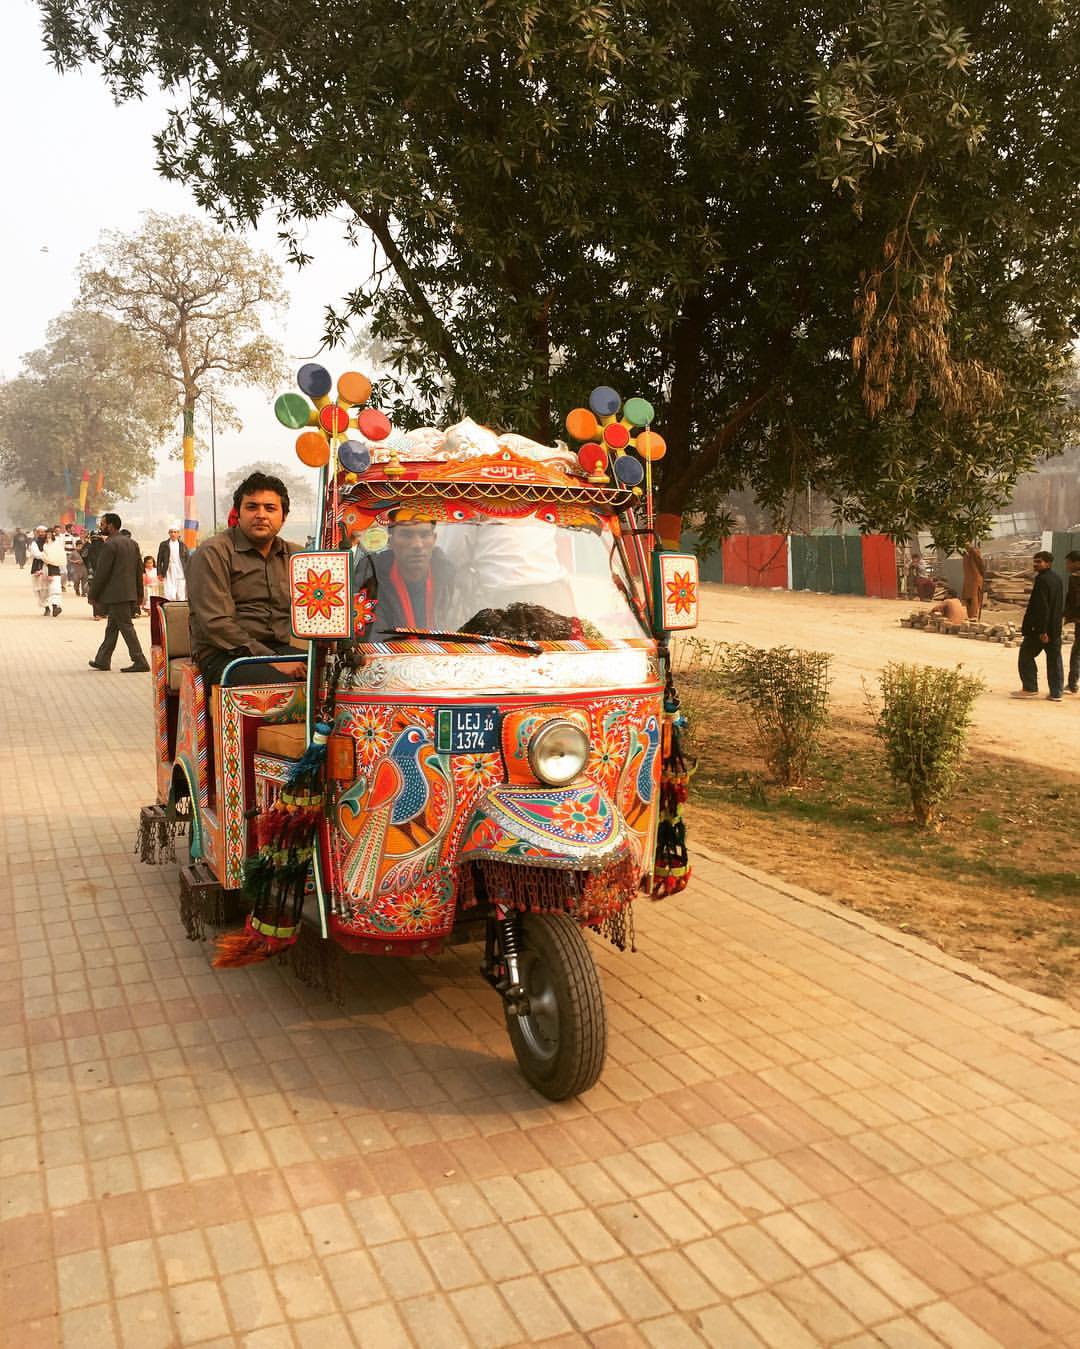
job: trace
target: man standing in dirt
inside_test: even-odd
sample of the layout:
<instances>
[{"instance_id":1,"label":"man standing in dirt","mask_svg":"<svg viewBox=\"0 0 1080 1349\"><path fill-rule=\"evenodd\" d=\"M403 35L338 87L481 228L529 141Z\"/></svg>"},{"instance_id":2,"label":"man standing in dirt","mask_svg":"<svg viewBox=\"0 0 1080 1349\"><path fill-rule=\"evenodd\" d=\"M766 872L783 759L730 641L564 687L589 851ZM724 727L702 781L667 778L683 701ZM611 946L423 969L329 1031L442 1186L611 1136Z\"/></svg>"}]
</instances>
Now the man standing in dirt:
<instances>
[{"instance_id":1,"label":"man standing in dirt","mask_svg":"<svg viewBox=\"0 0 1080 1349\"><path fill-rule=\"evenodd\" d=\"M1062 578L1052 571L1053 555L1048 551L1039 551L1034 558L1035 581L1021 626L1022 640L1018 655L1018 666L1022 688L1010 695L1015 698L1035 698L1038 694L1038 676L1036 659L1040 652L1045 652L1049 701L1061 702L1064 682L1061 646L1064 599L1064 586Z\"/></svg>"},{"instance_id":2,"label":"man standing in dirt","mask_svg":"<svg viewBox=\"0 0 1080 1349\"><path fill-rule=\"evenodd\" d=\"M982 613L985 570L985 563L980 550L975 543L970 543L964 551L963 560L963 574L962 597L967 609L968 620L977 621Z\"/></svg>"},{"instance_id":3,"label":"man standing in dirt","mask_svg":"<svg viewBox=\"0 0 1080 1349\"><path fill-rule=\"evenodd\" d=\"M1064 607L1064 621L1075 623L1073 640L1070 656L1067 691L1074 695L1080 692L1080 551L1074 550L1066 554L1066 563L1069 574L1068 587Z\"/></svg>"}]
</instances>

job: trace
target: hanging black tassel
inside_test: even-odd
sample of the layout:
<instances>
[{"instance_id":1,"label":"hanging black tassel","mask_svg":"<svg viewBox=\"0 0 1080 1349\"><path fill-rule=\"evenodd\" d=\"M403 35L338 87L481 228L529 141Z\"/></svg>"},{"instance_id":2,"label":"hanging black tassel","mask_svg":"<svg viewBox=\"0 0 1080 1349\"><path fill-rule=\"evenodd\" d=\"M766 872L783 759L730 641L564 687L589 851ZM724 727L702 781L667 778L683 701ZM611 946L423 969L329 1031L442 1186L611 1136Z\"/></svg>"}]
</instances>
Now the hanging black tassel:
<instances>
[{"instance_id":1,"label":"hanging black tassel","mask_svg":"<svg viewBox=\"0 0 1080 1349\"><path fill-rule=\"evenodd\" d=\"M669 672L664 701L664 743L659 796L660 819L658 829L651 896L653 900L663 899L684 889L690 880L691 870L686 842L686 832L683 809L688 797L688 787L692 769L687 765L682 746L680 730L687 724L679 708L679 700Z\"/></svg>"}]
</instances>

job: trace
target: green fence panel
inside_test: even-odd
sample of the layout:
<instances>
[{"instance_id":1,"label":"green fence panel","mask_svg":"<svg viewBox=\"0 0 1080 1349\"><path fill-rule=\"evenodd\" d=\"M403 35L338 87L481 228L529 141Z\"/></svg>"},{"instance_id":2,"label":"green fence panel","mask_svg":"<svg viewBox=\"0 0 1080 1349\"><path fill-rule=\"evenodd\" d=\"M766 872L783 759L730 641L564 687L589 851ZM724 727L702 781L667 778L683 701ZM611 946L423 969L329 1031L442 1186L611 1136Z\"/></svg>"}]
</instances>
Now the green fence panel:
<instances>
[{"instance_id":1,"label":"green fence panel","mask_svg":"<svg viewBox=\"0 0 1080 1349\"><path fill-rule=\"evenodd\" d=\"M699 579L704 582L722 583L724 579L722 550L718 545L704 557L699 554ZM698 553L700 537L696 532L684 530L681 535L680 549L685 552Z\"/></svg>"},{"instance_id":2,"label":"green fence panel","mask_svg":"<svg viewBox=\"0 0 1080 1349\"><path fill-rule=\"evenodd\" d=\"M1065 579L1067 585L1068 571L1064 556L1070 551L1080 551L1080 532L1054 531L1052 535L1051 551L1054 557L1053 569Z\"/></svg>"},{"instance_id":3,"label":"green fence panel","mask_svg":"<svg viewBox=\"0 0 1080 1349\"><path fill-rule=\"evenodd\" d=\"M793 535L790 540L792 569L792 590L818 590L817 580L820 554L819 540L801 535Z\"/></svg>"},{"instance_id":4,"label":"green fence panel","mask_svg":"<svg viewBox=\"0 0 1080 1349\"><path fill-rule=\"evenodd\" d=\"M838 594L865 594L861 537L819 534L814 536L794 535L790 541L792 556L792 589Z\"/></svg>"},{"instance_id":5,"label":"green fence panel","mask_svg":"<svg viewBox=\"0 0 1080 1349\"><path fill-rule=\"evenodd\" d=\"M822 585L818 588L827 593L844 593L844 539L836 535L825 535L820 537L824 548L821 566Z\"/></svg>"},{"instance_id":6,"label":"green fence panel","mask_svg":"<svg viewBox=\"0 0 1080 1349\"><path fill-rule=\"evenodd\" d=\"M838 546L833 569L833 593L857 595L865 595L866 589L863 565L862 541L860 536L845 535L836 538L835 542Z\"/></svg>"}]
</instances>

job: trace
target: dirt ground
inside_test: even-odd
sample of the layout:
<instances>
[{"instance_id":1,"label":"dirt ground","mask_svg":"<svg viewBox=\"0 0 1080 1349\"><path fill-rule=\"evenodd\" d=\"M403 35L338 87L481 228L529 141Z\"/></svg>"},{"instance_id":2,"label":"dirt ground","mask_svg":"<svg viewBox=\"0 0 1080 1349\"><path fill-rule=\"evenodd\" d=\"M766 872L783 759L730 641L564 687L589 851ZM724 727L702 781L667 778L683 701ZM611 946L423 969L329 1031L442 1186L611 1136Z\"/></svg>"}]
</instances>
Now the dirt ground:
<instances>
[{"instance_id":1,"label":"dirt ground","mask_svg":"<svg viewBox=\"0 0 1080 1349\"><path fill-rule=\"evenodd\" d=\"M749 726L732 704L706 702L697 720L694 749L699 757L688 814L691 852L695 838L736 858L832 897L1037 992L1061 997L1080 1007L1080 873L1074 834L1080 815L1080 697L1059 704L1009 701L1008 690L1016 686L1015 649L901 628L896 621L914 606L900 602L707 586L699 637L765 646L784 645L830 651L833 658L833 719L810 777L799 789L784 790L770 782ZM889 782L862 693L889 659L947 666L959 663L985 679L989 689L980 697L961 783L936 833L915 829L903 797ZM689 711L701 694L690 690Z\"/></svg>"},{"instance_id":2,"label":"dirt ground","mask_svg":"<svg viewBox=\"0 0 1080 1349\"><path fill-rule=\"evenodd\" d=\"M702 620L695 635L712 640L739 641L762 647L781 645L832 652L832 697L837 712L864 715L863 680L874 689L879 672L888 661L914 662L945 667L963 665L965 672L981 675L988 687L977 703L972 734L972 745L1052 770L1073 773L1080 771L1080 696L1057 704L1042 700L1021 701L1009 699L1009 691L1019 688L1015 648L899 627L899 619L920 606L915 602L813 594L808 592L765 591L711 584L702 586ZM995 622L1000 614L1016 616L1012 611L994 611ZM1040 667L1040 689L1046 690Z\"/></svg>"}]
</instances>

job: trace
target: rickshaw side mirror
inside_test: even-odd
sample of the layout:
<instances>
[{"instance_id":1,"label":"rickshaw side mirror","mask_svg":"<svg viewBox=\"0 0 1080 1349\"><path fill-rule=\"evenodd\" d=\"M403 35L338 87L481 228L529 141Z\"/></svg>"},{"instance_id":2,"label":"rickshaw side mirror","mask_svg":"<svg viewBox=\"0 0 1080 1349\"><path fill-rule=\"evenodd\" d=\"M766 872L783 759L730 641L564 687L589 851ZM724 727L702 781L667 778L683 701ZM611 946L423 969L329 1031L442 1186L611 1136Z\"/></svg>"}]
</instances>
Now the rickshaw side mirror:
<instances>
[{"instance_id":1,"label":"rickshaw side mirror","mask_svg":"<svg viewBox=\"0 0 1080 1349\"><path fill-rule=\"evenodd\" d=\"M290 612L291 630L295 637L308 640L327 639L349 639L352 635L352 598L350 556L349 551L300 551L290 555Z\"/></svg>"},{"instance_id":2,"label":"rickshaw side mirror","mask_svg":"<svg viewBox=\"0 0 1080 1349\"><path fill-rule=\"evenodd\" d=\"M698 625L699 593L699 574L697 555L658 550L652 554L653 627L657 633L690 629Z\"/></svg>"}]
</instances>

